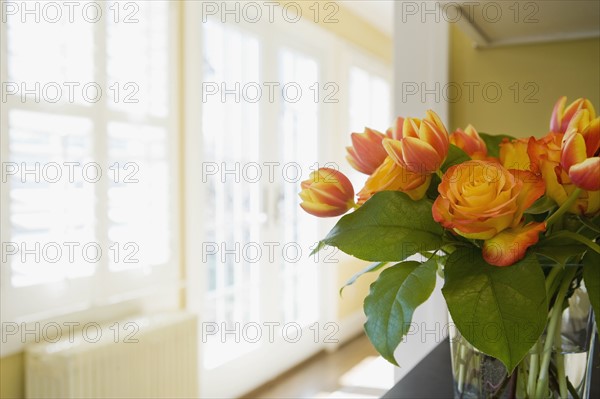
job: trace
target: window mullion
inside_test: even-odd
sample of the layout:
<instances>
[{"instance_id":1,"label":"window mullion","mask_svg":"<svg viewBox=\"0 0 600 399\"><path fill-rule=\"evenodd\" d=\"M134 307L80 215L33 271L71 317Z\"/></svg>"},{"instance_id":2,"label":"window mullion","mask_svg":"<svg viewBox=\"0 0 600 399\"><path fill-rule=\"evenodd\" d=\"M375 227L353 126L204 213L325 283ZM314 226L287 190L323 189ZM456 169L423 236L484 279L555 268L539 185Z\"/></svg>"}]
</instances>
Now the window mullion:
<instances>
[{"instance_id":1,"label":"window mullion","mask_svg":"<svg viewBox=\"0 0 600 399\"><path fill-rule=\"evenodd\" d=\"M281 108L280 92L276 90L274 102L261 101L260 106L261 117L260 140L260 147L259 151L261 162L276 162L278 166L276 170L274 181L266 179L261 180L262 188L261 192L263 209L267 216L263 229L260 233L262 242L274 242L278 244L274 251L274 262L270 262L269 257L263 257L261 264L260 262L259 279L261 287L259 300L261 320L272 322L279 322L281 318L281 309L272 303L280 303L273 298L280 298L280 269L281 239L278 212L278 201L281 189L279 179L282 166L278 138ZM262 39L260 74L262 82L279 82L279 62L277 54L277 44L276 35L263 34Z\"/></svg>"},{"instance_id":2,"label":"window mullion","mask_svg":"<svg viewBox=\"0 0 600 399\"><path fill-rule=\"evenodd\" d=\"M95 239L103 252L102 256L97 264L93 286L92 303L102 303L103 295L108 293L109 281L109 255L110 257L108 234L109 223L108 216L108 190L109 186L108 141L107 101L111 101L109 96L104 96L102 100L95 104L92 117L93 125L93 136L92 140L93 156L96 162L100 165L103 176L95 185L95 196L96 200L95 209L96 222L95 227ZM106 36L108 32L107 26L109 19L103 18L95 24L94 37L94 78L96 82L105 92L108 86L107 71L107 40Z\"/></svg>"}]
</instances>

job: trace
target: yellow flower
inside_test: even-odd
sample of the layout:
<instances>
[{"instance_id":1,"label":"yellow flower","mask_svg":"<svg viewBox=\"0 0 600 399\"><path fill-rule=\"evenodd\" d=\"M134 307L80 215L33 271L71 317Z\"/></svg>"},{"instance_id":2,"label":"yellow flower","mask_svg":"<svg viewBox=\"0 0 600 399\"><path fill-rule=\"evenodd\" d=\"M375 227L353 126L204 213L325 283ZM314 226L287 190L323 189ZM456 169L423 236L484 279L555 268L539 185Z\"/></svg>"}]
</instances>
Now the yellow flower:
<instances>
[{"instance_id":1,"label":"yellow flower","mask_svg":"<svg viewBox=\"0 0 600 399\"><path fill-rule=\"evenodd\" d=\"M300 205L305 211L315 216L324 217L338 216L344 214L350 209L354 207L354 190L351 183L347 177L339 171L328 168L321 168L316 171L311 173L309 179L302 182L301 185L302 190L299 195L303 202Z\"/></svg>"},{"instance_id":2,"label":"yellow flower","mask_svg":"<svg viewBox=\"0 0 600 399\"><path fill-rule=\"evenodd\" d=\"M504 139L500 145L499 156L500 162L506 169L526 170L530 170L531 166L531 162L528 153L529 139L518 139L512 140Z\"/></svg>"},{"instance_id":3,"label":"yellow flower","mask_svg":"<svg viewBox=\"0 0 600 399\"><path fill-rule=\"evenodd\" d=\"M368 200L371 196L378 192L385 191L401 191L407 194L411 199L416 200L423 198L431 181L431 175L427 176L411 172L403 168L394 162L391 157L387 157L383 163L367 180L364 187L358 194L358 203L362 204Z\"/></svg>"},{"instance_id":4,"label":"yellow flower","mask_svg":"<svg viewBox=\"0 0 600 399\"><path fill-rule=\"evenodd\" d=\"M449 148L449 139L447 131L437 114L430 110L428 110L425 119L409 118L404 119L398 118L393 128L387 132L394 138L384 138L383 145L387 153L398 165L407 170L414 173L429 174L436 172L445 160L447 156ZM399 123L402 119L402 128L400 132Z\"/></svg>"}]
</instances>

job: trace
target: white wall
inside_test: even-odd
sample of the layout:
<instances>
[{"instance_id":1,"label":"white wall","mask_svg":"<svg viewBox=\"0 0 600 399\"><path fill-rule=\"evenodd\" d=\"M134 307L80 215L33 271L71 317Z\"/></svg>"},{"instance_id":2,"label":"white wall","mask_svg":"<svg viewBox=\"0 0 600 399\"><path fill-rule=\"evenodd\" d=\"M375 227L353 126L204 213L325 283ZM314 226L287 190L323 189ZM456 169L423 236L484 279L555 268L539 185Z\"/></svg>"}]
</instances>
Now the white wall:
<instances>
[{"instance_id":1,"label":"white wall","mask_svg":"<svg viewBox=\"0 0 600 399\"><path fill-rule=\"evenodd\" d=\"M433 109L448 127L448 105L435 87L443 87L448 81L449 72L448 68L449 26L441 17L437 23L434 14L426 12L433 9L433 2L396 1L394 12L394 111L397 116L408 116L422 118L426 110ZM443 280L438 278L437 286L429 300L415 311L410 333L395 351L395 357L402 368L396 368L395 375L396 381L400 380L409 371L447 336L447 308L441 292ZM424 89L428 90L424 98Z\"/></svg>"}]
</instances>

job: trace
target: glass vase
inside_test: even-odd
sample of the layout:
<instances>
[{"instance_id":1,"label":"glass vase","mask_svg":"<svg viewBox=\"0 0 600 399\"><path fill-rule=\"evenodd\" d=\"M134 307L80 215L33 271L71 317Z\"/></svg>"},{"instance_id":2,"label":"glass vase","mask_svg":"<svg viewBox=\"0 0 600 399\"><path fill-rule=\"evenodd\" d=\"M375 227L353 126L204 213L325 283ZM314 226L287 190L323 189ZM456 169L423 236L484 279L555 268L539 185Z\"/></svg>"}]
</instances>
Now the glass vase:
<instances>
[{"instance_id":1,"label":"glass vase","mask_svg":"<svg viewBox=\"0 0 600 399\"><path fill-rule=\"evenodd\" d=\"M477 350L462 337L456 328L450 328L450 339L454 385L454 397L463 399L474 398L589 398L595 334L595 324L593 312L585 288L582 284L571 291L568 297L562 301L564 304L557 332L554 337L548 359L544 359L544 350L547 337L545 332L512 374L508 375L507 371L502 362ZM543 373L542 364L549 364Z\"/></svg>"}]
</instances>

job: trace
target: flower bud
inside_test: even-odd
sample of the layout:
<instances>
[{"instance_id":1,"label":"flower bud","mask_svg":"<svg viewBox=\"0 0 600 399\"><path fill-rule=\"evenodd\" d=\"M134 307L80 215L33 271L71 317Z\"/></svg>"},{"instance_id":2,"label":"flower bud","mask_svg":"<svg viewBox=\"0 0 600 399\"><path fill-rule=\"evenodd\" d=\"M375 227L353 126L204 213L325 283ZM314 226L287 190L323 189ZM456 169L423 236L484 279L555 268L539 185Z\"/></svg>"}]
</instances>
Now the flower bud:
<instances>
[{"instance_id":1,"label":"flower bud","mask_svg":"<svg viewBox=\"0 0 600 399\"><path fill-rule=\"evenodd\" d=\"M342 215L350 209L354 207L354 190L351 183L347 177L339 171L329 168L321 168L316 171L311 173L309 179L302 182L301 185L302 190L299 195L302 200L301 206L306 212L318 217L329 217Z\"/></svg>"}]
</instances>

